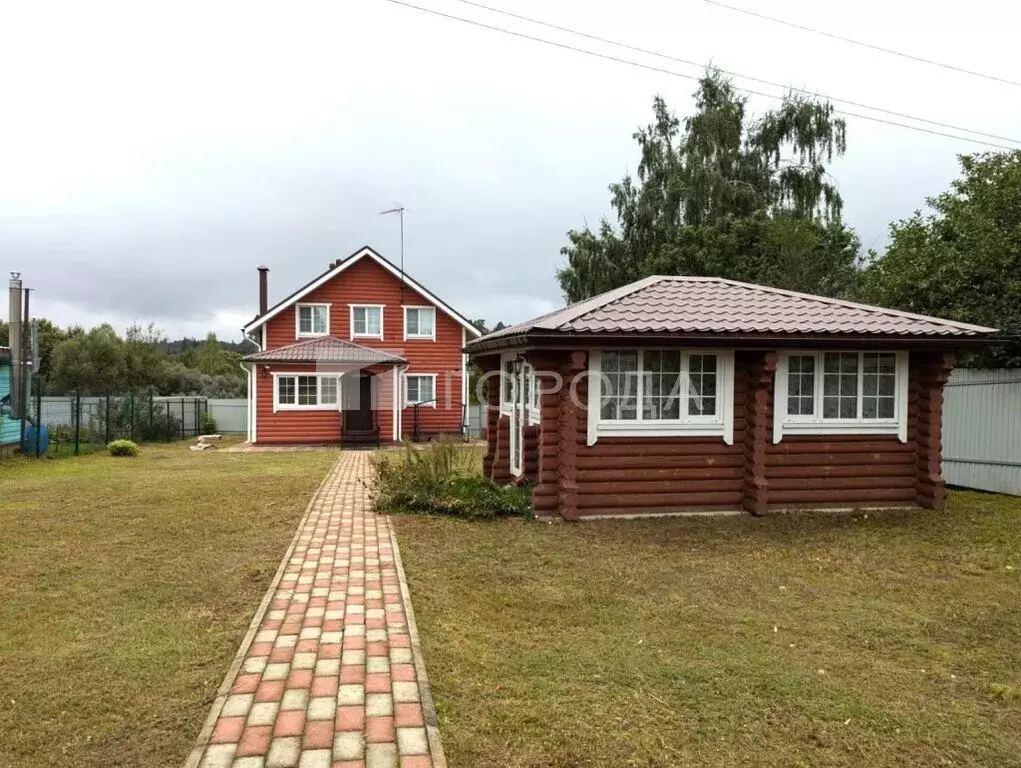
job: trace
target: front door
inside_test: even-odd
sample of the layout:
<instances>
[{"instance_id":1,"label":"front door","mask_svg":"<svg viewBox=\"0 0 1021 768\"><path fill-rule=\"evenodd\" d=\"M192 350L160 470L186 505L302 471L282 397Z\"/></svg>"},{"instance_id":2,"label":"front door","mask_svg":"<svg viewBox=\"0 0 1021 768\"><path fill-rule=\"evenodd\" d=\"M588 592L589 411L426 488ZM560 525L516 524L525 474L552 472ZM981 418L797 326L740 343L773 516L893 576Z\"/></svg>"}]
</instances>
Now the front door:
<instances>
[{"instance_id":1,"label":"front door","mask_svg":"<svg viewBox=\"0 0 1021 768\"><path fill-rule=\"evenodd\" d=\"M367 374L349 374L343 377L342 386L342 404L345 429L353 431L369 430L373 429L372 406L372 376Z\"/></svg>"}]
</instances>

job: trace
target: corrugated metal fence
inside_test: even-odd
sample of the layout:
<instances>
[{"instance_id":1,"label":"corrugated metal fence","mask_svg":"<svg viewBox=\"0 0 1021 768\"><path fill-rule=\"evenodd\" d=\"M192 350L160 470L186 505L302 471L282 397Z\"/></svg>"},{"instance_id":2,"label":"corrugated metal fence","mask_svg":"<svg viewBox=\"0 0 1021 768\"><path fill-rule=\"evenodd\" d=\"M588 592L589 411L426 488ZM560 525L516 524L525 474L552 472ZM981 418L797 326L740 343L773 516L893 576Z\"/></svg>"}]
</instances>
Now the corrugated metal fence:
<instances>
[{"instance_id":1,"label":"corrugated metal fence","mask_svg":"<svg viewBox=\"0 0 1021 768\"><path fill-rule=\"evenodd\" d=\"M943 450L943 473L948 483L960 486L1021 496L1021 369L984 370L980 369L956 369L945 387Z\"/></svg>"}]
</instances>

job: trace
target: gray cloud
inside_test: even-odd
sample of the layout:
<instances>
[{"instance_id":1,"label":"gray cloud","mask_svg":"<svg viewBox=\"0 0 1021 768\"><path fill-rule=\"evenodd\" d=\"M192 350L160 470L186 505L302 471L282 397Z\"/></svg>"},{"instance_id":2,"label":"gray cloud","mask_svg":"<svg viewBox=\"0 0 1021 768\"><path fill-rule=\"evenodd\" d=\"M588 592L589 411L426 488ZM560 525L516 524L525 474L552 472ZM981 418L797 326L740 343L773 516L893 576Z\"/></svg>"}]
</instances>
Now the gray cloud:
<instances>
[{"instance_id":1,"label":"gray cloud","mask_svg":"<svg viewBox=\"0 0 1021 768\"><path fill-rule=\"evenodd\" d=\"M407 267L410 273L469 316L512 322L547 310L561 300L554 275L567 229L595 222L609 210L606 186L634 167L638 156L630 134L649 119L652 94L662 93L681 115L689 109L694 82L620 66L428 17L381 1L360 3L314 3L297 7L182 3L172 17L156 18L135 3L29 5L12 11L13 44L0 51L0 71L18 75L0 87L6 109L0 128L0 269L20 269L37 292L34 307L62 323L155 321L173 335L213 330L231 337L256 307L256 264L271 266L271 298L280 298L324 269L328 262L367 243L398 259L397 221L377 214L398 200L407 207ZM549 3L516 2L515 10L725 67L909 112L1009 134L1019 123L1012 89L774 29L700 5ZM833 166L846 201L846 217L867 247L882 247L889 221L904 217L947 186L956 173L955 153L980 149L965 143L851 119L848 155ZM798 0L787 0L771 10L787 19L811 11L814 25L1008 74L1012 67L1009 19L991 28L975 6L966 18L919 15L876 2L856 5L854 18ZM429 0L430 7L481 19L482 14L452 0ZM755 98L750 108L761 112L770 102ZM998 15L1019 13L989 1Z\"/></svg>"}]
</instances>

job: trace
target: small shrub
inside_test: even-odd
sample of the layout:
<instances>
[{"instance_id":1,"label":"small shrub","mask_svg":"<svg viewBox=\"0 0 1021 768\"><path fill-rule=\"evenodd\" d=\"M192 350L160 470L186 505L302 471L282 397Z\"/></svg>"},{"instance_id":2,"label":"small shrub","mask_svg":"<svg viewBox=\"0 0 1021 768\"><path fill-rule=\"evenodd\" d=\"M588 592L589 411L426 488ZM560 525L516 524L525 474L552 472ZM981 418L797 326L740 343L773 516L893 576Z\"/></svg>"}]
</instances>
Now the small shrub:
<instances>
[{"instance_id":1,"label":"small shrub","mask_svg":"<svg viewBox=\"0 0 1021 768\"><path fill-rule=\"evenodd\" d=\"M442 440L425 447L416 447L408 443L398 456L381 454L375 459L376 475L373 493L375 508L381 512L403 512L448 515L472 519L514 515L530 516L531 512L531 494L528 488L505 488L477 475L476 455L457 442Z\"/></svg>"},{"instance_id":2,"label":"small shrub","mask_svg":"<svg viewBox=\"0 0 1021 768\"><path fill-rule=\"evenodd\" d=\"M202 434L214 434L217 430L217 424L215 418L207 412L202 417L201 424Z\"/></svg>"},{"instance_id":3,"label":"small shrub","mask_svg":"<svg viewBox=\"0 0 1021 768\"><path fill-rule=\"evenodd\" d=\"M132 457L138 455L138 445L132 441L122 439L110 442L108 446L109 453L113 456L118 457Z\"/></svg>"}]
</instances>

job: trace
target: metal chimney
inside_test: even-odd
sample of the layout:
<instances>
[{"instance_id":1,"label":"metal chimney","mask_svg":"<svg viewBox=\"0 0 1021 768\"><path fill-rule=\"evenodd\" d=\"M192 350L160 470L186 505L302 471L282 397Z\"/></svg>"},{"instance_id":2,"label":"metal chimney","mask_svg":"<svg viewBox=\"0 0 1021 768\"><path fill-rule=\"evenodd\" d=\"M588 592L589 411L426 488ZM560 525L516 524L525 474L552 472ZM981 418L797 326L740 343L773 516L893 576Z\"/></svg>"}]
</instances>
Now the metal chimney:
<instances>
[{"instance_id":1,"label":"metal chimney","mask_svg":"<svg viewBox=\"0 0 1021 768\"><path fill-rule=\"evenodd\" d=\"M265 314L268 308L268 276L269 268L265 266L261 266L257 268L259 273L259 316Z\"/></svg>"},{"instance_id":2,"label":"metal chimney","mask_svg":"<svg viewBox=\"0 0 1021 768\"><path fill-rule=\"evenodd\" d=\"M11 277L9 285L9 342L11 362L11 399L13 418L18 419L23 418L24 410L22 401L24 392L23 385L24 368L23 363L22 314L22 281L20 277L20 272L10 272Z\"/></svg>"}]
</instances>

